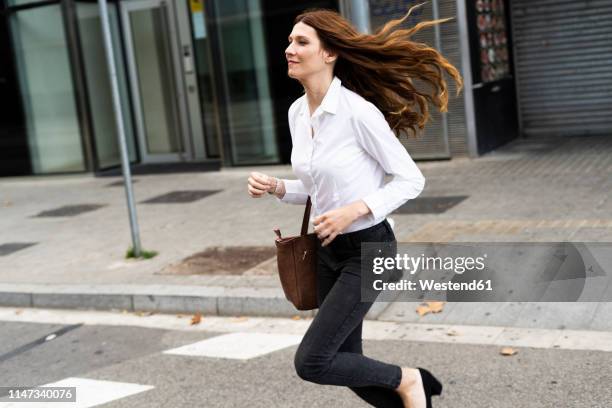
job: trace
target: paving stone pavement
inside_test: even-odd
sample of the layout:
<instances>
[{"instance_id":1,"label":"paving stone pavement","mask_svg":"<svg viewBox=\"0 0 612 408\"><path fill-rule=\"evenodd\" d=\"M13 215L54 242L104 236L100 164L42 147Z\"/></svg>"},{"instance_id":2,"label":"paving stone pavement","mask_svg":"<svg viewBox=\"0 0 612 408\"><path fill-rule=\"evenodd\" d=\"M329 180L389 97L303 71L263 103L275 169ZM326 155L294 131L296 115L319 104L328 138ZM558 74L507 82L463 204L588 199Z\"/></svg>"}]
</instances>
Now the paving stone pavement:
<instances>
[{"instance_id":1,"label":"paving stone pavement","mask_svg":"<svg viewBox=\"0 0 612 408\"><path fill-rule=\"evenodd\" d=\"M71 285L84 285L90 288L79 296L85 300L97 290L104 292L118 286L128 294L159 295L142 289L155 287L179 303L185 288L218 288L222 291L247 289L243 297L251 297L249 290L273 290L276 301L269 304L268 309L278 308L283 300L276 275L208 276L159 274L164 267L211 246L273 245L273 227L279 227L285 236L297 234L303 207L283 204L270 197L251 199L246 192L246 180L250 171L260 171L279 177L293 178L290 166L258 166L223 169L217 172L138 175L134 187L142 242L145 249L159 251L159 255L149 260L125 260L124 255L131 242L123 186L110 186L121 178L96 178L88 175L6 178L0 180L0 244L34 244L10 253L0 250L0 304L12 305L17 298L33 303L33 294L63 288L59 293L69 293ZM612 242L612 136L590 137L521 139L480 158L417 162L427 180L421 197L468 196L465 200L442 213L410 214L392 214L396 236L400 242L433 241L575 241ZM171 191L219 191L191 202L181 203L143 203ZM68 205L100 205L97 209L70 217L36 217L41 213ZM402 320L401 313L413 316L412 304L396 302L375 317ZM610 329L596 321L612 312L608 305L593 306L582 326ZM474 312L477 305L464 304L465 312L457 314L457 325L466 319L478 325ZM555 328L566 323L558 316L536 322ZM249 302L242 298L231 310L249 314ZM575 310L577 304L566 304L567 310ZM506 319L510 325L518 319ZM215 309L221 304L217 296ZM554 305L545 310L558 310Z\"/></svg>"}]
</instances>

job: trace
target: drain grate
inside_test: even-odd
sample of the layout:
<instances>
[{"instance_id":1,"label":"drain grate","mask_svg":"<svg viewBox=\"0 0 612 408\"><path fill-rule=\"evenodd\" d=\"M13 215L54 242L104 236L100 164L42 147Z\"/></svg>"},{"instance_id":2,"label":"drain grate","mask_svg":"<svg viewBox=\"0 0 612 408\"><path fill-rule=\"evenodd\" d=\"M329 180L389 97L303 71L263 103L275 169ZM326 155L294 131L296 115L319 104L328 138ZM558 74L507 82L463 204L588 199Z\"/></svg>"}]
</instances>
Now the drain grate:
<instances>
[{"instance_id":1,"label":"drain grate","mask_svg":"<svg viewBox=\"0 0 612 408\"><path fill-rule=\"evenodd\" d=\"M269 259L276 255L276 248L269 246L237 246L235 247L212 247L183 259L180 263L171 265L163 269L159 274L196 275L204 274L211 275L239 275Z\"/></svg>"},{"instance_id":2,"label":"drain grate","mask_svg":"<svg viewBox=\"0 0 612 408\"><path fill-rule=\"evenodd\" d=\"M41 212L33 217L69 217L78 215L87 212L93 211L106 206L107 205L101 204L81 204L79 205L70 205L64 206L54 209Z\"/></svg>"},{"instance_id":3,"label":"drain grate","mask_svg":"<svg viewBox=\"0 0 612 408\"><path fill-rule=\"evenodd\" d=\"M124 182L123 180L119 180L106 185L106 187L124 186ZM133 184L138 182L138 180L136 179L132 179L132 182Z\"/></svg>"},{"instance_id":4,"label":"drain grate","mask_svg":"<svg viewBox=\"0 0 612 408\"><path fill-rule=\"evenodd\" d=\"M222 191L223 190L186 190L182 191L173 191L147 200L140 203L154 204L157 203L188 203L193 202Z\"/></svg>"},{"instance_id":5,"label":"drain grate","mask_svg":"<svg viewBox=\"0 0 612 408\"><path fill-rule=\"evenodd\" d=\"M5 256L37 244L38 243L7 243L0 245L0 256Z\"/></svg>"},{"instance_id":6,"label":"drain grate","mask_svg":"<svg viewBox=\"0 0 612 408\"><path fill-rule=\"evenodd\" d=\"M469 197L470 196L442 196L440 197L419 197L408 202L394 211L394 213L401 214L437 214L442 213L455 206Z\"/></svg>"}]
</instances>

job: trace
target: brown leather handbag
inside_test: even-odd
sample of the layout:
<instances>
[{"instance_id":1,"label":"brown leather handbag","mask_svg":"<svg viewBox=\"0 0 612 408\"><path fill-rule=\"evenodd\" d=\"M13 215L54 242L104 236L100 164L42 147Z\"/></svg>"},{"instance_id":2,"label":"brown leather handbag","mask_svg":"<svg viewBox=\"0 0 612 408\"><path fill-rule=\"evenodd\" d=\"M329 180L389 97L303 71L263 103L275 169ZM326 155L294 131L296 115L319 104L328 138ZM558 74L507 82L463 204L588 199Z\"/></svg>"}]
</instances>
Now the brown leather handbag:
<instances>
[{"instance_id":1,"label":"brown leather handbag","mask_svg":"<svg viewBox=\"0 0 612 408\"><path fill-rule=\"evenodd\" d=\"M301 234L297 236L283 238L279 229L273 229L277 236L275 241L277 250L277 261L280 279L286 298L299 310L311 310L317 308L316 272L317 260L316 256L318 239L316 233L307 234L311 205L310 197L308 197L302 223Z\"/></svg>"}]
</instances>

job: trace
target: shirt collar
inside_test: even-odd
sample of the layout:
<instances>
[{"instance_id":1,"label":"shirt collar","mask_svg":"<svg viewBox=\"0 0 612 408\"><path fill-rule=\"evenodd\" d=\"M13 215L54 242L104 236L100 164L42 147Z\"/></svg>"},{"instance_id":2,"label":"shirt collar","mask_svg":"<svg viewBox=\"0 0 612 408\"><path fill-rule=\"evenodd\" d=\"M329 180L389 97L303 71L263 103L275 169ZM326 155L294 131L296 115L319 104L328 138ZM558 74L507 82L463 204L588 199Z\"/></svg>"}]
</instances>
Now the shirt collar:
<instances>
[{"instance_id":1,"label":"shirt collar","mask_svg":"<svg viewBox=\"0 0 612 408\"><path fill-rule=\"evenodd\" d=\"M317 110L321 109L322 110L332 114L336 114L340 95L341 84L341 80L335 75L319 107ZM304 105L300 115L305 115L308 111L308 102L306 96L304 99Z\"/></svg>"}]
</instances>

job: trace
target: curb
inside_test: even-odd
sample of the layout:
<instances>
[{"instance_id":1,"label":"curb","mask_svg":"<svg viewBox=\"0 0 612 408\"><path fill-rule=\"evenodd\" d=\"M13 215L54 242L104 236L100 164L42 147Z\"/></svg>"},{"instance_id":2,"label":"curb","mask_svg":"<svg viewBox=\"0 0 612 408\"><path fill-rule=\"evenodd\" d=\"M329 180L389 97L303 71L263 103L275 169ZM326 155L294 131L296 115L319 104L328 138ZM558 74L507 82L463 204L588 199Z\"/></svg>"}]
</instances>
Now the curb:
<instances>
[{"instance_id":1,"label":"curb","mask_svg":"<svg viewBox=\"0 0 612 408\"><path fill-rule=\"evenodd\" d=\"M164 313L182 313L189 314L199 312L206 315L223 316L299 317L311 317L316 315L316 310L298 311L286 298L281 288L254 288L240 287L232 288L216 286L148 285L62 285L0 284L0 306L19 307L75 309L146 311ZM388 306L390 302L374 302L365 319L375 320Z\"/></svg>"}]
</instances>

